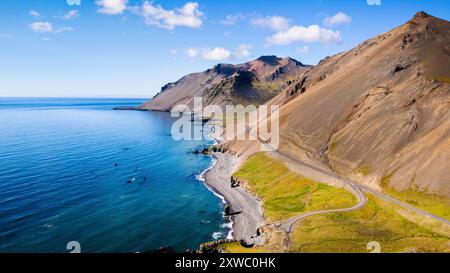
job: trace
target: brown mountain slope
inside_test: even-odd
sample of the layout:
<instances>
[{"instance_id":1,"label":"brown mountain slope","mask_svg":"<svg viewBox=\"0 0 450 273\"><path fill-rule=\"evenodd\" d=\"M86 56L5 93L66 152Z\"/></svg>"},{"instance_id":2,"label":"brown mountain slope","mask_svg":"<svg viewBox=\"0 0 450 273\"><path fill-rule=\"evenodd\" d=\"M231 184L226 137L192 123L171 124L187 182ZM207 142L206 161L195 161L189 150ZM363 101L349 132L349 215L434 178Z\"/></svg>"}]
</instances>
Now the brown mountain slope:
<instances>
[{"instance_id":1,"label":"brown mountain slope","mask_svg":"<svg viewBox=\"0 0 450 273\"><path fill-rule=\"evenodd\" d=\"M269 103L282 105L280 119L281 124L280 131L281 143L279 149L293 157L318 161L329 166L337 172L377 188L382 184L399 190L412 189L434 194L450 197L450 22L419 12L407 23L388 32L366 41L351 50L323 60L320 64L303 75ZM230 149L242 154L245 150L256 150L254 143L233 142L228 144Z\"/></svg>"},{"instance_id":2,"label":"brown mountain slope","mask_svg":"<svg viewBox=\"0 0 450 273\"><path fill-rule=\"evenodd\" d=\"M208 70L203 72L188 75L176 82L168 84L162 88L161 92L140 108L144 110L152 110L167 111L171 109L177 104L186 104L193 107L193 97L203 97L203 105L216 104L222 106L229 104L263 104L275 96L298 76L310 68L291 58L278 58L274 56L263 56L255 60L247 63L235 65L227 64L219 64Z\"/></svg>"}]
</instances>

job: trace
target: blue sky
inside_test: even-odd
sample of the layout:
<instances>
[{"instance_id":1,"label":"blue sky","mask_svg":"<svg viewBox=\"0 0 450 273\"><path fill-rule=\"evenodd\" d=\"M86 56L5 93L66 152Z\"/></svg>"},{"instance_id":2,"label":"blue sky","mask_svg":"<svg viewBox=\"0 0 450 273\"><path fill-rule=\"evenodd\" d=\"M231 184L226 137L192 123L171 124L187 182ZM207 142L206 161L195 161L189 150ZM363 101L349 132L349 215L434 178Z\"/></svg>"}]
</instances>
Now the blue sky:
<instances>
[{"instance_id":1,"label":"blue sky","mask_svg":"<svg viewBox=\"0 0 450 273\"><path fill-rule=\"evenodd\" d=\"M66 0L2 0L0 4L0 96L67 97L151 97L167 82L175 81L185 74L202 71L218 63L241 63L265 55L289 56L307 64L315 64L325 57L352 48L364 40L393 28L409 20L417 11L422 10L446 20L450 20L450 8L449 1L380 0L381 5L370 5L366 2L378 0L280 0L276 1L256 0L239 1L235 0L190 0L153 1L135 0L81 0L81 5L69 6Z\"/></svg>"}]
</instances>

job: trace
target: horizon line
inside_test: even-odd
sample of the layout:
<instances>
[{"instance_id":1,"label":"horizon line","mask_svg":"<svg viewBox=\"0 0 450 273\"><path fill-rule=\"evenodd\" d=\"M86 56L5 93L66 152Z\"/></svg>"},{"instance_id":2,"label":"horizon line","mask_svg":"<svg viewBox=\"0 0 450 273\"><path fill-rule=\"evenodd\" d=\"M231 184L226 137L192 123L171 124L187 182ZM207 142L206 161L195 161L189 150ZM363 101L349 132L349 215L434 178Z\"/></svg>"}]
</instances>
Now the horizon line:
<instances>
[{"instance_id":1,"label":"horizon line","mask_svg":"<svg viewBox=\"0 0 450 273\"><path fill-rule=\"evenodd\" d=\"M149 100L152 98L136 97L113 97L105 96L107 97L95 96L91 96L93 97L87 96L4 96L0 95L0 98L6 98L15 99L26 98L45 99L136 99Z\"/></svg>"}]
</instances>

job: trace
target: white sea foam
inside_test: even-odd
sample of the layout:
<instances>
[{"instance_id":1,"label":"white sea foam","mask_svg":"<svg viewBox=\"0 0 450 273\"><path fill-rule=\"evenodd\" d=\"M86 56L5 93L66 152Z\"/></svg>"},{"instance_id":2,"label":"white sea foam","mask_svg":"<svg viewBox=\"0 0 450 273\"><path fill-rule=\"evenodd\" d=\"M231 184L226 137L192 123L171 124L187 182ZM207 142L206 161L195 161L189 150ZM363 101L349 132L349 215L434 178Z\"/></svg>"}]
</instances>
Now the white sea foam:
<instances>
[{"instance_id":1,"label":"white sea foam","mask_svg":"<svg viewBox=\"0 0 450 273\"><path fill-rule=\"evenodd\" d=\"M207 172L213 168L217 164L217 160L213 157L212 158L213 162L212 163L209 167L196 177L199 181L206 182L205 176ZM229 222L222 224L223 228L225 228L225 227L229 229L226 239L233 239L233 231L232 226L233 228L233 222L230 217ZM204 184L209 191L210 191L221 200L224 205L227 205L227 202L224 197L216 192L206 183L204 183ZM225 213L224 216L225 218Z\"/></svg>"},{"instance_id":2,"label":"white sea foam","mask_svg":"<svg viewBox=\"0 0 450 273\"><path fill-rule=\"evenodd\" d=\"M205 179L205 177L206 173L214 167L217 162L217 160L216 159L212 157L212 162L210 166L206 169L196 176L196 179L203 182L207 181Z\"/></svg>"},{"instance_id":3,"label":"white sea foam","mask_svg":"<svg viewBox=\"0 0 450 273\"><path fill-rule=\"evenodd\" d=\"M213 240L217 240L222 239L223 235L223 233L221 232L214 232L212 235Z\"/></svg>"},{"instance_id":4,"label":"white sea foam","mask_svg":"<svg viewBox=\"0 0 450 273\"><path fill-rule=\"evenodd\" d=\"M50 229L54 226L51 224L45 224L42 226L46 229Z\"/></svg>"},{"instance_id":5,"label":"white sea foam","mask_svg":"<svg viewBox=\"0 0 450 273\"><path fill-rule=\"evenodd\" d=\"M232 233L233 235L233 228L232 230L233 224L233 222L230 218L229 222L227 222L221 225L222 228L227 228L229 231L227 235L226 239L233 239Z\"/></svg>"},{"instance_id":6,"label":"white sea foam","mask_svg":"<svg viewBox=\"0 0 450 273\"><path fill-rule=\"evenodd\" d=\"M210 187L206 182L205 176L207 172L211 170L217 163L217 159L216 159L212 156L211 155L212 161L212 162L210 166L206 169L196 176L196 179L203 182L208 190L210 191L221 200L224 205L227 205L227 202L223 196L219 194ZM233 239L233 235L232 237L233 231L233 222L229 216L229 221L224 223L221 228L228 228L229 230L226 239ZM214 145L216 145L220 143L213 137L213 133L212 133L208 135L209 138L214 141ZM214 234L219 233L223 234L220 232L216 232L212 235L214 239ZM225 213L224 216L225 218Z\"/></svg>"}]
</instances>

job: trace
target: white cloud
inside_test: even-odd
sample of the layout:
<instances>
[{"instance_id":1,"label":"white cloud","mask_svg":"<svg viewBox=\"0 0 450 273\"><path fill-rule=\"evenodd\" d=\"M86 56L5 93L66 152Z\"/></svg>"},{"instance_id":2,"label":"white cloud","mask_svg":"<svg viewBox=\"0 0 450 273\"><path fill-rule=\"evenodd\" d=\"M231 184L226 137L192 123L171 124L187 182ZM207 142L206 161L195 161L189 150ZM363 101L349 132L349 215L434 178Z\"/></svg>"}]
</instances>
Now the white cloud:
<instances>
[{"instance_id":1,"label":"white cloud","mask_svg":"<svg viewBox=\"0 0 450 273\"><path fill-rule=\"evenodd\" d=\"M51 40L49 37L44 37L43 36L42 41L47 42Z\"/></svg>"},{"instance_id":2,"label":"white cloud","mask_svg":"<svg viewBox=\"0 0 450 273\"><path fill-rule=\"evenodd\" d=\"M330 17L326 17L324 21L324 25L328 27L330 27L343 24L347 24L351 23L352 19L351 17L342 12L338 12L338 13Z\"/></svg>"},{"instance_id":3,"label":"white cloud","mask_svg":"<svg viewBox=\"0 0 450 273\"><path fill-rule=\"evenodd\" d=\"M32 31L39 33L53 32L53 25L49 22L35 22L29 25Z\"/></svg>"},{"instance_id":4,"label":"white cloud","mask_svg":"<svg viewBox=\"0 0 450 273\"><path fill-rule=\"evenodd\" d=\"M53 33L57 34L65 32L71 31L74 29L71 27L61 27L57 29L55 29L52 23L48 22L35 22L29 25L29 26L31 30L37 33Z\"/></svg>"},{"instance_id":5,"label":"white cloud","mask_svg":"<svg viewBox=\"0 0 450 273\"><path fill-rule=\"evenodd\" d=\"M341 43L342 39L340 32L329 29L322 28L317 25L311 25L307 27L301 26L293 26L285 31L281 31L273 35L266 38L267 43L270 45L274 44L279 45L288 45L298 41L307 42L307 43L316 42L324 43L328 44L333 43Z\"/></svg>"},{"instance_id":6,"label":"white cloud","mask_svg":"<svg viewBox=\"0 0 450 273\"><path fill-rule=\"evenodd\" d=\"M263 27L267 27L271 29L276 31L280 31L285 30L289 28L289 22L285 17L279 16L269 16L265 17L261 17L257 18L251 20L251 24L254 25Z\"/></svg>"},{"instance_id":7,"label":"white cloud","mask_svg":"<svg viewBox=\"0 0 450 273\"><path fill-rule=\"evenodd\" d=\"M220 21L221 24L228 25L235 25L240 21L244 20L246 17L245 15L241 13L236 13L238 14L231 14L227 15L225 19Z\"/></svg>"},{"instance_id":8,"label":"white cloud","mask_svg":"<svg viewBox=\"0 0 450 273\"><path fill-rule=\"evenodd\" d=\"M96 0L96 4L102 8L97 9L99 13L107 14L111 15L115 15L123 13L126 9L127 8L128 0Z\"/></svg>"},{"instance_id":9,"label":"white cloud","mask_svg":"<svg viewBox=\"0 0 450 273\"><path fill-rule=\"evenodd\" d=\"M186 51L186 55L190 58L196 58L211 61L222 61L232 59L238 59L247 57L252 55L250 50L253 48L251 45L242 44L234 51L232 51L222 47L216 47L212 49L208 48L188 48Z\"/></svg>"},{"instance_id":10,"label":"white cloud","mask_svg":"<svg viewBox=\"0 0 450 273\"><path fill-rule=\"evenodd\" d=\"M58 16L57 18L65 20L70 20L75 19L79 17L79 11L77 10L71 10L65 14L61 16Z\"/></svg>"},{"instance_id":11,"label":"white cloud","mask_svg":"<svg viewBox=\"0 0 450 273\"><path fill-rule=\"evenodd\" d=\"M306 45L302 46L304 47L298 49L297 51L302 54L307 54L309 51L309 47Z\"/></svg>"},{"instance_id":12,"label":"white cloud","mask_svg":"<svg viewBox=\"0 0 450 273\"><path fill-rule=\"evenodd\" d=\"M244 44L241 44L233 54L236 58L244 58L250 56L251 54L250 50L254 47L253 46Z\"/></svg>"},{"instance_id":13,"label":"white cloud","mask_svg":"<svg viewBox=\"0 0 450 273\"><path fill-rule=\"evenodd\" d=\"M142 6L128 6L129 0L96 0L96 4L100 7L97 12L112 15L122 14L124 11L128 11L132 14L143 17L146 24L168 29L173 29L178 26L182 26L194 28L200 27L203 23L201 18L203 14L199 9L199 4L195 2L187 2L184 6L170 10L166 10L160 5L156 5L149 1L144 1Z\"/></svg>"},{"instance_id":14,"label":"white cloud","mask_svg":"<svg viewBox=\"0 0 450 273\"><path fill-rule=\"evenodd\" d=\"M368 0L366 1L368 5L373 6L375 5L380 6L381 4L381 0Z\"/></svg>"},{"instance_id":15,"label":"white cloud","mask_svg":"<svg viewBox=\"0 0 450 273\"><path fill-rule=\"evenodd\" d=\"M170 52L172 55L177 55L178 54L178 50L174 49L171 49Z\"/></svg>"},{"instance_id":16,"label":"white cloud","mask_svg":"<svg viewBox=\"0 0 450 273\"><path fill-rule=\"evenodd\" d=\"M74 29L71 27L60 27L62 28L58 28L54 33L60 33L72 31Z\"/></svg>"},{"instance_id":17,"label":"white cloud","mask_svg":"<svg viewBox=\"0 0 450 273\"><path fill-rule=\"evenodd\" d=\"M187 52L187 56L191 58L196 58L199 54L199 50L195 48L188 48L186 54Z\"/></svg>"},{"instance_id":18,"label":"white cloud","mask_svg":"<svg viewBox=\"0 0 450 273\"><path fill-rule=\"evenodd\" d=\"M34 10L30 10L29 15L36 18L40 17L42 15L40 13Z\"/></svg>"},{"instance_id":19,"label":"white cloud","mask_svg":"<svg viewBox=\"0 0 450 273\"><path fill-rule=\"evenodd\" d=\"M150 25L154 25L163 28L169 29L173 29L178 26L183 26L187 27L196 28L200 27L203 23L201 18L203 14L199 9L199 4L195 2L190 2L186 3L183 7L170 10L165 9L159 5L154 5L146 0L143 5L141 14L144 18L146 24Z\"/></svg>"},{"instance_id":20,"label":"white cloud","mask_svg":"<svg viewBox=\"0 0 450 273\"><path fill-rule=\"evenodd\" d=\"M216 61L227 60L231 58L232 54L230 51L224 48L218 47L213 48L215 49L210 50L206 50L203 54L203 59L212 61Z\"/></svg>"}]
</instances>

